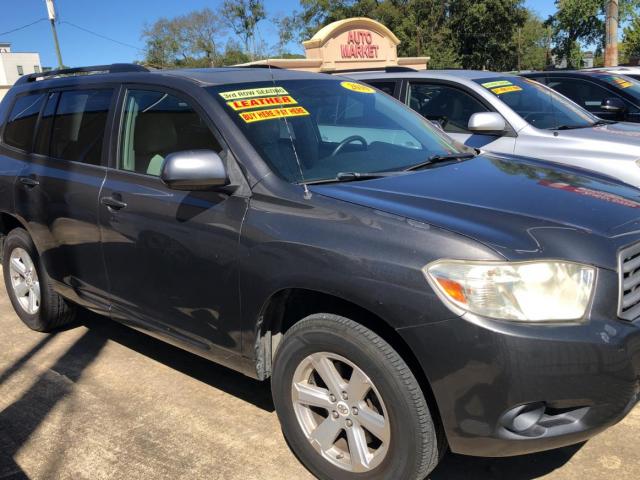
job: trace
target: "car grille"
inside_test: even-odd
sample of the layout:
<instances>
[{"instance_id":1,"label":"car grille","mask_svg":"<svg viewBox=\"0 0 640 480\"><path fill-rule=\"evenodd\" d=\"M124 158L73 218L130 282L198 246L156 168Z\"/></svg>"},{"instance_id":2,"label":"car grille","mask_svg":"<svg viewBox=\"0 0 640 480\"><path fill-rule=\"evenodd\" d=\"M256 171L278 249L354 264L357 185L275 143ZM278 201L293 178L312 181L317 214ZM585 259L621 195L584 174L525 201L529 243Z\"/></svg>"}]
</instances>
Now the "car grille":
<instances>
[{"instance_id":1,"label":"car grille","mask_svg":"<svg viewBox=\"0 0 640 480\"><path fill-rule=\"evenodd\" d=\"M620 251L618 260L619 266L620 288L618 312L618 317L628 320L633 320L640 316L640 242Z\"/></svg>"}]
</instances>

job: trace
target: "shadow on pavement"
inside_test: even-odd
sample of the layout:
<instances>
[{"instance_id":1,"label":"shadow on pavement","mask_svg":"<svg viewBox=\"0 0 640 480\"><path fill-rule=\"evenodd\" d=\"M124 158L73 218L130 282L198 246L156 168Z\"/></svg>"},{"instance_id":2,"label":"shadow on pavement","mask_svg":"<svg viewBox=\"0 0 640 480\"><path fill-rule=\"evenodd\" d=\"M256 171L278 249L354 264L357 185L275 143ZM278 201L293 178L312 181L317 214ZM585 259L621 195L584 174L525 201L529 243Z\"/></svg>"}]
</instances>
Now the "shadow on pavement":
<instances>
[{"instance_id":1,"label":"shadow on pavement","mask_svg":"<svg viewBox=\"0 0 640 480\"><path fill-rule=\"evenodd\" d=\"M248 402L259 408L272 413L274 409L271 397L269 382L260 382L220 365L128 327L86 311L81 311L78 319L79 323L87 327L96 335L115 342L208 385Z\"/></svg>"},{"instance_id":2,"label":"shadow on pavement","mask_svg":"<svg viewBox=\"0 0 640 480\"><path fill-rule=\"evenodd\" d=\"M439 465L427 479L432 480L525 480L532 480L550 473L566 464L582 447L584 443L550 451L520 456L500 458L482 458L459 455L448 453Z\"/></svg>"},{"instance_id":3,"label":"shadow on pavement","mask_svg":"<svg viewBox=\"0 0 640 480\"><path fill-rule=\"evenodd\" d=\"M32 386L16 401L0 412L0 478L22 479L28 477L15 462L15 455L37 429L49 414L63 398L69 395L87 367L96 359L107 340L91 331L87 331L83 336L73 343L65 353L56 361L54 365L38 376ZM47 335L32 350L19 359L0 375L4 382L14 374L39 350L53 337Z\"/></svg>"}]
</instances>

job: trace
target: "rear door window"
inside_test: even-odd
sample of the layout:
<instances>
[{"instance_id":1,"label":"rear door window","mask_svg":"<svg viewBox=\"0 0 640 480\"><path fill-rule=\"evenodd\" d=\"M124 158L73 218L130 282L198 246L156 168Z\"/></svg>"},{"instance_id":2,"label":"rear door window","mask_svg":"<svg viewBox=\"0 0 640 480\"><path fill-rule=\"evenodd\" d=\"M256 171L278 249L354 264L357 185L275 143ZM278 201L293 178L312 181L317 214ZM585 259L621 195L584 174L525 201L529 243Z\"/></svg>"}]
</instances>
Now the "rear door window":
<instances>
[{"instance_id":1,"label":"rear door window","mask_svg":"<svg viewBox=\"0 0 640 480\"><path fill-rule=\"evenodd\" d=\"M467 92L457 88L439 84L417 83L410 84L408 100L410 107L432 122L437 122L445 132L454 133L471 133L468 129L468 121L474 113L489 111L483 104Z\"/></svg>"},{"instance_id":2,"label":"rear door window","mask_svg":"<svg viewBox=\"0 0 640 480\"><path fill-rule=\"evenodd\" d=\"M367 81L367 83L376 88L391 96L394 96L395 89L396 85L396 82L380 81Z\"/></svg>"},{"instance_id":3,"label":"rear door window","mask_svg":"<svg viewBox=\"0 0 640 480\"><path fill-rule=\"evenodd\" d=\"M18 97L9 115L3 136L4 143L15 148L28 152L31 151L34 134L39 114L46 97L46 93L37 93Z\"/></svg>"},{"instance_id":4,"label":"rear door window","mask_svg":"<svg viewBox=\"0 0 640 480\"><path fill-rule=\"evenodd\" d=\"M617 96L608 90L594 83L580 79L572 78L551 77L548 81L547 85L592 113L599 113L601 110L601 104L606 98Z\"/></svg>"},{"instance_id":5,"label":"rear door window","mask_svg":"<svg viewBox=\"0 0 640 480\"><path fill-rule=\"evenodd\" d=\"M43 129L37 142L39 152L56 158L100 166L107 119L113 91L104 89L98 90L82 90L64 91L49 98L45 114L43 118ZM50 115L54 108L55 104L55 114L49 127ZM48 138L49 132L45 128L50 128L50 138Z\"/></svg>"}]
</instances>

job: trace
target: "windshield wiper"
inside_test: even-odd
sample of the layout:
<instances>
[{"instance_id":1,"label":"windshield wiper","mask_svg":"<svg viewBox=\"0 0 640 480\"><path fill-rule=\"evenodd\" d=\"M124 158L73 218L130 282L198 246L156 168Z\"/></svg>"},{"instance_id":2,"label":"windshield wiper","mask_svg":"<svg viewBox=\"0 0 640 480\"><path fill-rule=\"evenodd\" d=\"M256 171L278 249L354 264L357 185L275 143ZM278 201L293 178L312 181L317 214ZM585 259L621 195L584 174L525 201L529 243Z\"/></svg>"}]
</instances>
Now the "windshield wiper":
<instances>
[{"instance_id":1,"label":"windshield wiper","mask_svg":"<svg viewBox=\"0 0 640 480\"><path fill-rule=\"evenodd\" d=\"M617 121L601 119L598 119L597 121L592 124L592 126L598 126L605 125L609 125L618 123Z\"/></svg>"},{"instance_id":2,"label":"windshield wiper","mask_svg":"<svg viewBox=\"0 0 640 480\"><path fill-rule=\"evenodd\" d=\"M411 171L416 170L435 164L448 161L455 160L460 160L473 158L477 155L473 153L455 153L453 154L438 154L430 156L428 159L420 163L411 166L404 169L404 171Z\"/></svg>"},{"instance_id":3,"label":"windshield wiper","mask_svg":"<svg viewBox=\"0 0 640 480\"><path fill-rule=\"evenodd\" d=\"M324 179L307 181L306 183L310 185L314 184L318 184L342 182L347 182L372 179L395 176L405 173L402 171L383 171L381 172L338 172L335 178Z\"/></svg>"},{"instance_id":4,"label":"windshield wiper","mask_svg":"<svg viewBox=\"0 0 640 480\"><path fill-rule=\"evenodd\" d=\"M561 125L550 129L553 130L566 130L579 129L591 127L593 125Z\"/></svg>"}]
</instances>

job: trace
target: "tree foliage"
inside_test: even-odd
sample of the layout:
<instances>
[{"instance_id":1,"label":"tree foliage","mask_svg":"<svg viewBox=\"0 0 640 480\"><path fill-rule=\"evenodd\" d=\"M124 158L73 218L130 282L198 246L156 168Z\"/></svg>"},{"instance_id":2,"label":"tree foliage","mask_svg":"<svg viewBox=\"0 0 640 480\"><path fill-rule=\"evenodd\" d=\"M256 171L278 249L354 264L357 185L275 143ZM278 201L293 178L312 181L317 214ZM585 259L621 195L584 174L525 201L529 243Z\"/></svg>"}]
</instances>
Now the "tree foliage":
<instances>
[{"instance_id":1,"label":"tree foliage","mask_svg":"<svg viewBox=\"0 0 640 480\"><path fill-rule=\"evenodd\" d=\"M581 56L579 52L581 47L588 44L596 44L604 47L605 37L605 17L608 0L556 0L556 13L548 18L547 23L552 29L555 46L554 51L559 57L566 59L568 67L580 67ZM623 23L635 17L640 6L640 0L619 0L619 22Z\"/></svg>"},{"instance_id":2,"label":"tree foliage","mask_svg":"<svg viewBox=\"0 0 640 480\"><path fill-rule=\"evenodd\" d=\"M217 65L221 62L219 39L225 35L227 28L209 8L204 9L170 19L161 18L143 30L142 36L146 45L146 63L160 68L175 66L197 67L209 67Z\"/></svg>"},{"instance_id":3,"label":"tree foliage","mask_svg":"<svg viewBox=\"0 0 640 480\"><path fill-rule=\"evenodd\" d=\"M635 59L636 63L640 58L640 17L635 17L628 26L624 29L623 42L623 52L630 60Z\"/></svg>"},{"instance_id":4,"label":"tree foliage","mask_svg":"<svg viewBox=\"0 0 640 480\"><path fill-rule=\"evenodd\" d=\"M259 45L256 41L256 30L259 23L263 20L267 18L263 0L224 0L221 14L235 34L243 40L245 52L249 53L252 58L256 56L258 52Z\"/></svg>"}]
</instances>

